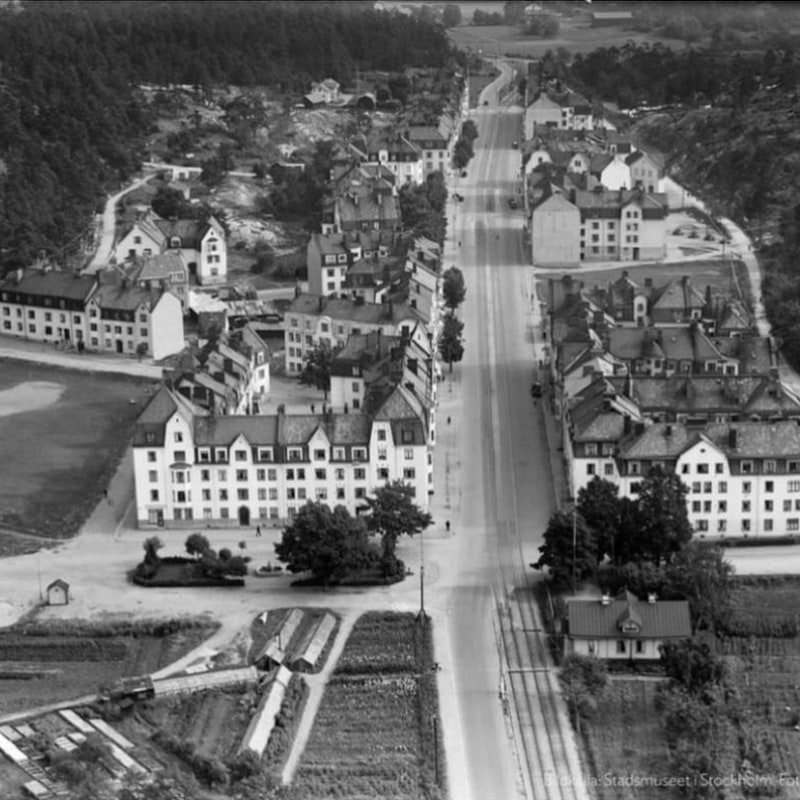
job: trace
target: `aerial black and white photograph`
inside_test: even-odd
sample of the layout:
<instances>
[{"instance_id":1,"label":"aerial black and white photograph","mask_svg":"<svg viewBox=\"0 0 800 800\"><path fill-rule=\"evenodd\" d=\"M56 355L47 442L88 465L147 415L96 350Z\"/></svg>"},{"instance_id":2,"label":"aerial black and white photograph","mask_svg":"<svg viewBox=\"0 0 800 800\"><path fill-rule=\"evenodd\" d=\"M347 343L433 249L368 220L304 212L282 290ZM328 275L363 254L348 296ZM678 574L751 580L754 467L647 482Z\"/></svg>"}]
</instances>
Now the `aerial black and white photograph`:
<instances>
[{"instance_id":1,"label":"aerial black and white photograph","mask_svg":"<svg viewBox=\"0 0 800 800\"><path fill-rule=\"evenodd\" d=\"M18 800L798 800L800 778L800 2L608 0L0 0L0 799Z\"/></svg>"}]
</instances>

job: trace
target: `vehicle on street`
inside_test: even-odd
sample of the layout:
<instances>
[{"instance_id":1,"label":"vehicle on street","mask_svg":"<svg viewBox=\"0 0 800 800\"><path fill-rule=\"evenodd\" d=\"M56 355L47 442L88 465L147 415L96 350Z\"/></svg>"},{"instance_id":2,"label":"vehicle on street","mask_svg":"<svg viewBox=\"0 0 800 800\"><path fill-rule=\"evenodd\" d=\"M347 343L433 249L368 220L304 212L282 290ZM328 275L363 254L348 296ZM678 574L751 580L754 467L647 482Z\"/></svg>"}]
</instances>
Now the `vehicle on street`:
<instances>
[{"instance_id":1,"label":"vehicle on street","mask_svg":"<svg viewBox=\"0 0 800 800\"><path fill-rule=\"evenodd\" d=\"M534 381L531 387L531 396L534 398L542 398L542 386L540 382Z\"/></svg>"},{"instance_id":2,"label":"vehicle on street","mask_svg":"<svg viewBox=\"0 0 800 800\"><path fill-rule=\"evenodd\" d=\"M518 149L519 145L519 142L516 140L515 139L512 143L512 148L517 149Z\"/></svg>"},{"instance_id":3,"label":"vehicle on street","mask_svg":"<svg viewBox=\"0 0 800 800\"><path fill-rule=\"evenodd\" d=\"M464 199L463 195L459 193L454 193L453 196L454 200L458 202L462 202Z\"/></svg>"},{"instance_id":4,"label":"vehicle on street","mask_svg":"<svg viewBox=\"0 0 800 800\"><path fill-rule=\"evenodd\" d=\"M508 201L509 207L515 210L518 206L517 200L513 197L510 197Z\"/></svg>"}]
</instances>

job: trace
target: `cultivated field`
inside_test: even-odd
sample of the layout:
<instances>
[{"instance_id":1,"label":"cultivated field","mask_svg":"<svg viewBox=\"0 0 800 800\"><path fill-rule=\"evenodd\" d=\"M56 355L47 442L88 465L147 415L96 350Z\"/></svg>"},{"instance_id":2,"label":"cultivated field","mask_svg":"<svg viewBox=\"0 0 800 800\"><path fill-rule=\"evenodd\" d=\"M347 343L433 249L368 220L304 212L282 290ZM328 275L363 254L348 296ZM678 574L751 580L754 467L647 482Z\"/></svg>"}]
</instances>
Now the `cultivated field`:
<instances>
[{"instance_id":1,"label":"cultivated field","mask_svg":"<svg viewBox=\"0 0 800 800\"><path fill-rule=\"evenodd\" d=\"M436 781L435 747L439 756L438 773L440 784L444 784L441 742L434 743L433 717L439 713L433 669L430 628L421 628L413 614L375 613L363 615L353 628L332 678L328 684L309 739L292 783L293 797L310 800L338 797L367 798L434 798L439 796Z\"/></svg>"},{"instance_id":2,"label":"cultivated field","mask_svg":"<svg viewBox=\"0 0 800 800\"><path fill-rule=\"evenodd\" d=\"M128 377L76 371L4 359L0 373L0 438L5 456L0 460L0 527L46 537L66 538L75 533L97 503L129 441L132 424L148 398L145 390L149 382ZM0 553L6 555L16 551L12 543L21 542L23 552L30 551L30 541L13 540L0 532ZM32 402L20 406L19 397L27 392ZM36 406L35 400L45 395L52 403ZM46 384L52 388L43 393L30 383Z\"/></svg>"},{"instance_id":3,"label":"cultivated field","mask_svg":"<svg viewBox=\"0 0 800 800\"><path fill-rule=\"evenodd\" d=\"M732 767L715 764L709 769L722 777L738 770L746 771L749 758L773 764L772 769L758 768L762 780L770 783L755 791L745 785L730 787L724 796L733 800L746 797L800 798L800 640L796 610L800 601L800 578L751 579L736 586L733 596L733 615L729 627L742 635L717 637L716 652L722 656L733 688L727 696L728 715L720 735L719 750ZM585 724L585 742L597 800L675 800L687 796L677 786L608 785L607 775L630 776L642 780L676 775L680 770L672 763L661 718L654 704L659 681L651 678L613 678L594 718ZM775 635L758 635L773 630Z\"/></svg>"},{"instance_id":4,"label":"cultivated field","mask_svg":"<svg viewBox=\"0 0 800 800\"><path fill-rule=\"evenodd\" d=\"M0 713L10 713L96 692L102 686L124 676L148 674L172 663L202 643L216 629L216 624L203 618L191 623L197 625L165 635L147 635L144 623L121 629L118 635L108 635L109 631L103 624L40 623L0 630Z\"/></svg>"}]
</instances>

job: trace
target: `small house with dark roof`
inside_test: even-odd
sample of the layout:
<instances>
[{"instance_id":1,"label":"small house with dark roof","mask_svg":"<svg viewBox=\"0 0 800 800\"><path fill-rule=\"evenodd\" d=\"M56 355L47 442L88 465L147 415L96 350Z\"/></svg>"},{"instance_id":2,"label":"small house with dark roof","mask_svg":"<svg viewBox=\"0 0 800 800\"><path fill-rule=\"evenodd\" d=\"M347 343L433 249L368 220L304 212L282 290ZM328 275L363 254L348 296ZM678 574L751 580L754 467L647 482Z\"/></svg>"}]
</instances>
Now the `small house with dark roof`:
<instances>
[{"instance_id":1,"label":"small house with dark roof","mask_svg":"<svg viewBox=\"0 0 800 800\"><path fill-rule=\"evenodd\" d=\"M690 638L692 630L688 601L662 601L650 594L645 602L626 590L613 599L607 596L593 600L567 599L567 623L564 641L565 654L592 656L605 660L652 661L660 659L662 644Z\"/></svg>"},{"instance_id":2,"label":"small house with dark roof","mask_svg":"<svg viewBox=\"0 0 800 800\"><path fill-rule=\"evenodd\" d=\"M69 602L69 584L64 580L59 578L50 583L46 588L47 605L67 605Z\"/></svg>"}]
</instances>

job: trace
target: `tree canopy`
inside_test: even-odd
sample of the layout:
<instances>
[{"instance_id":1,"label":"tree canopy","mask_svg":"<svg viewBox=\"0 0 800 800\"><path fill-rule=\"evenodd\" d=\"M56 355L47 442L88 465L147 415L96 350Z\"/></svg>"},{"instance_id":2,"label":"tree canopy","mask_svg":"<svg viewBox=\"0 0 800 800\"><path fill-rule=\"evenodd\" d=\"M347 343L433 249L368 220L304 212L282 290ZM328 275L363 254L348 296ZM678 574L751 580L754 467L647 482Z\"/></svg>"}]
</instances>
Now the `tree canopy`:
<instances>
[{"instance_id":1,"label":"tree canopy","mask_svg":"<svg viewBox=\"0 0 800 800\"><path fill-rule=\"evenodd\" d=\"M324 397L327 401L327 395L330 390L331 369L333 353L329 344L324 341L320 341L317 346L306 354L304 366L299 378L301 384L311 386L324 392Z\"/></svg>"},{"instance_id":2,"label":"tree canopy","mask_svg":"<svg viewBox=\"0 0 800 800\"><path fill-rule=\"evenodd\" d=\"M597 566L597 547L594 533L577 510L573 512L567 511L558 511L550 519L543 538L543 544L539 547L540 557L533 565L536 569L548 569L550 578L555 586L565 588L573 585L575 581L579 582L594 576Z\"/></svg>"},{"instance_id":3,"label":"tree canopy","mask_svg":"<svg viewBox=\"0 0 800 800\"><path fill-rule=\"evenodd\" d=\"M461 361L464 355L463 332L464 323L452 314L445 315L442 330L438 342L439 352L442 359L449 365L450 373L453 369L453 364Z\"/></svg>"},{"instance_id":4,"label":"tree canopy","mask_svg":"<svg viewBox=\"0 0 800 800\"><path fill-rule=\"evenodd\" d=\"M300 508L291 524L284 530L281 541L275 545L276 556L294 573L310 571L315 579L326 585L336 585L350 573L365 569L377 563L378 555L369 543L366 524L362 518L352 516L344 506L337 506L332 509L322 502L309 502Z\"/></svg>"},{"instance_id":5,"label":"tree canopy","mask_svg":"<svg viewBox=\"0 0 800 800\"><path fill-rule=\"evenodd\" d=\"M445 271L443 275L442 292L445 304L450 309L454 311L462 304L466 296L466 286L463 274L459 268L452 266Z\"/></svg>"}]
</instances>

